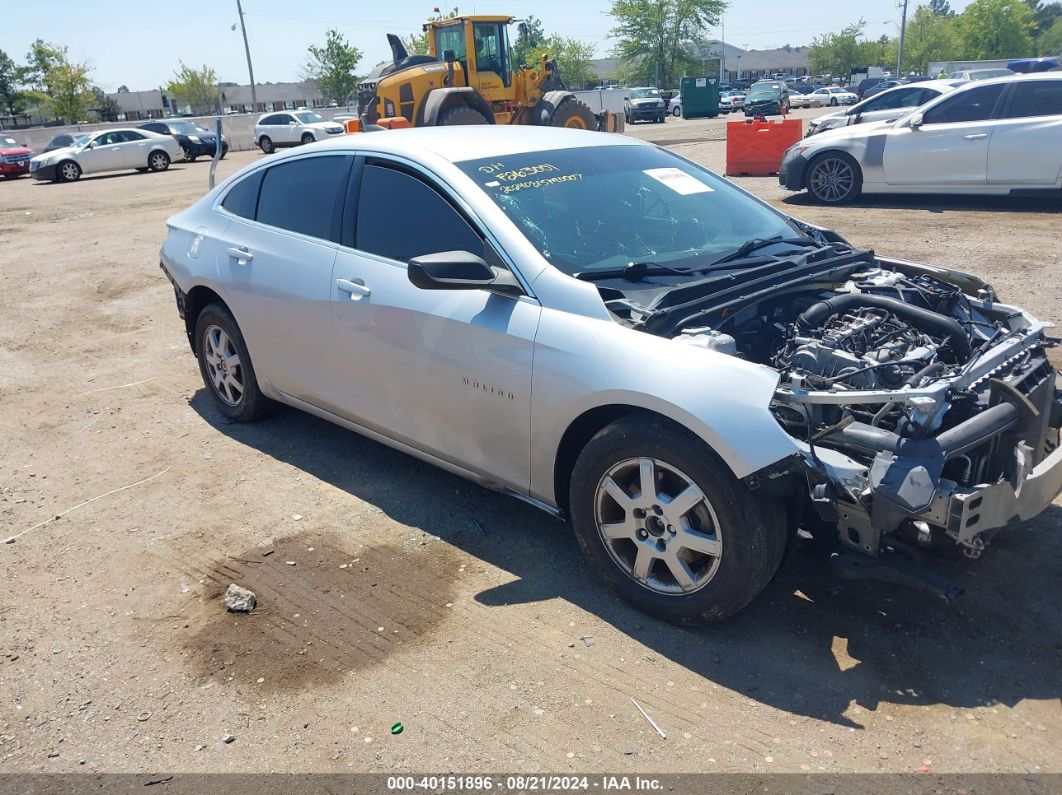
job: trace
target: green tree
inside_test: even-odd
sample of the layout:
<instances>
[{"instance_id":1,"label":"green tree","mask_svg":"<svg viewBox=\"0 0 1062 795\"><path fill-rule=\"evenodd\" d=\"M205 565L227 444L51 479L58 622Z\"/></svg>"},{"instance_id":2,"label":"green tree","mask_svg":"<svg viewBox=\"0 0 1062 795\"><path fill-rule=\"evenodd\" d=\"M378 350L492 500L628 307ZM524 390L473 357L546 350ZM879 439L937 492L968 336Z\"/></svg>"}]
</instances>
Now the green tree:
<instances>
[{"instance_id":1,"label":"green tree","mask_svg":"<svg viewBox=\"0 0 1062 795\"><path fill-rule=\"evenodd\" d=\"M933 15L939 17L954 17L954 12L951 8L948 0L930 0L928 7L928 11Z\"/></svg>"},{"instance_id":2,"label":"green tree","mask_svg":"<svg viewBox=\"0 0 1062 795\"><path fill-rule=\"evenodd\" d=\"M522 65L534 66L540 55L546 48L546 37L541 20L530 14L527 19L518 23L518 35L513 45L514 57L514 66L518 67Z\"/></svg>"},{"instance_id":3,"label":"green tree","mask_svg":"<svg viewBox=\"0 0 1062 795\"><path fill-rule=\"evenodd\" d=\"M808 50L808 59L815 74L829 74L846 77L851 74L852 69L875 65L881 66L895 63L894 51L879 42L867 42L862 40L862 33L866 23L861 20L835 33L827 33L815 38Z\"/></svg>"},{"instance_id":4,"label":"green tree","mask_svg":"<svg viewBox=\"0 0 1062 795\"><path fill-rule=\"evenodd\" d=\"M957 18L957 31L962 45L963 57L971 60L998 59L1025 56L1033 51L1032 33L1035 27L1033 14L1028 5L1020 0L975 0Z\"/></svg>"},{"instance_id":5,"label":"green tree","mask_svg":"<svg viewBox=\"0 0 1062 795\"><path fill-rule=\"evenodd\" d=\"M71 123L83 120L94 103L94 97L91 90L90 70L87 64L72 62L69 58L66 46L55 49L57 56L49 63L43 77L44 90L47 97L47 104L52 114Z\"/></svg>"},{"instance_id":6,"label":"green tree","mask_svg":"<svg viewBox=\"0 0 1062 795\"><path fill-rule=\"evenodd\" d=\"M562 79L568 88L574 90L582 89L596 82L596 77L593 71L592 64L595 54L594 44L558 35L554 35L545 40L543 48L556 63ZM530 55L534 59L534 52Z\"/></svg>"},{"instance_id":7,"label":"green tree","mask_svg":"<svg viewBox=\"0 0 1062 795\"><path fill-rule=\"evenodd\" d=\"M103 89L97 86L93 86L91 90L94 97L95 103L93 109L102 121L117 121L118 115L122 112L121 107L118 102L106 94Z\"/></svg>"},{"instance_id":8,"label":"green tree","mask_svg":"<svg viewBox=\"0 0 1062 795\"><path fill-rule=\"evenodd\" d=\"M403 44L410 55L425 55L429 54L429 32L425 30L419 33L413 33L402 39ZM440 21L454 18L459 15L459 9L455 6L452 10L446 13L438 13L428 19L429 22L434 21Z\"/></svg>"},{"instance_id":9,"label":"green tree","mask_svg":"<svg viewBox=\"0 0 1062 795\"><path fill-rule=\"evenodd\" d=\"M190 106L193 113L210 113L217 110L219 97L215 69L204 65L198 70L179 61L180 67L175 73L175 77L165 87L164 92L176 98L178 102Z\"/></svg>"},{"instance_id":10,"label":"green tree","mask_svg":"<svg viewBox=\"0 0 1062 795\"><path fill-rule=\"evenodd\" d=\"M26 97L21 88L25 80L25 70L17 66L7 53L0 50L0 110L13 116L20 114L25 110Z\"/></svg>"},{"instance_id":11,"label":"green tree","mask_svg":"<svg viewBox=\"0 0 1062 795\"><path fill-rule=\"evenodd\" d=\"M314 82L324 97L345 105L349 96L357 90L358 78L355 72L362 57L361 51L348 43L345 37L337 30L331 29L326 32L326 41L324 46L310 46L308 50L310 59L306 66L306 76Z\"/></svg>"},{"instance_id":12,"label":"green tree","mask_svg":"<svg viewBox=\"0 0 1062 795\"><path fill-rule=\"evenodd\" d=\"M130 93L130 90L127 85L123 84L117 87L117 93Z\"/></svg>"},{"instance_id":13,"label":"green tree","mask_svg":"<svg viewBox=\"0 0 1062 795\"><path fill-rule=\"evenodd\" d=\"M695 51L704 38L709 27L717 23L726 4L724 0L613 0L610 12L616 23L610 34L620 41L615 48L615 56L627 62L632 70L646 76L654 74L658 67L661 85L668 87L675 86L694 58Z\"/></svg>"},{"instance_id":14,"label":"green tree","mask_svg":"<svg viewBox=\"0 0 1062 795\"><path fill-rule=\"evenodd\" d=\"M962 46L957 33L954 18L934 13L932 9L925 6L919 6L907 25L905 40L904 60L906 68L921 74L925 74L930 62L958 60L963 57Z\"/></svg>"},{"instance_id":15,"label":"green tree","mask_svg":"<svg viewBox=\"0 0 1062 795\"><path fill-rule=\"evenodd\" d=\"M1062 17L1053 23L1051 27L1041 33L1037 41L1038 51L1040 55L1049 56L1057 56L1062 55Z\"/></svg>"},{"instance_id":16,"label":"green tree","mask_svg":"<svg viewBox=\"0 0 1062 795\"><path fill-rule=\"evenodd\" d=\"M64 49L45 42L41 39L36 39L26 57L27 64L24 76L27 84L32 90L42 94L46 93L45 76L49 71L57 66L64 56Z\"/></svg>"}]
</instances>

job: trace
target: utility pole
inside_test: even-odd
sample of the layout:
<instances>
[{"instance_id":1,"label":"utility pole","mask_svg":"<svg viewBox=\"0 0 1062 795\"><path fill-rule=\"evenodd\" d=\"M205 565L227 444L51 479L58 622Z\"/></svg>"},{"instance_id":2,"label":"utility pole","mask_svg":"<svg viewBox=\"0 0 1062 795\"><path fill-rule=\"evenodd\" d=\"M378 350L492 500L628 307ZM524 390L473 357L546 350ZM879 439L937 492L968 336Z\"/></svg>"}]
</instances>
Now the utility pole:
<instances>
[{"instance_id":1,"label":"utility pole","mask_svg":"<svg viewBox=\"0 0 1062 795\"><path fill-rule=\"evenodd\" d=\"M902 8L901 27L899 35L897 63L896 77L899 78L902 76L905 34L906 18L908 6L908 0L903 0Z\"/></svg>"},{"instance_id":2,"label":"utility pole","mask_svg":"<svg viewBox=\"0 0 1062 795\"><path fill-rule=\"evenodd\" d=\"M249 73L252 101L254 108L253 112L258 113L257 103L256 88L247 34L242 7L241 0L236 0L240 24L244 43L247 62Z\"/></svg>"},{"instance_id":3,"label":"utility pole","mask_svg":"<svg viewBox=\"0 0 1062 795\"><path fill-rule=\"evenodd\" d=\"M721 14L720 20L721 30L720 66L720 72L719 81L721 85L725 81L724 75L725 67L725 49L726 45L725 40L725 16Z\"/></svg>"}]
</instances>

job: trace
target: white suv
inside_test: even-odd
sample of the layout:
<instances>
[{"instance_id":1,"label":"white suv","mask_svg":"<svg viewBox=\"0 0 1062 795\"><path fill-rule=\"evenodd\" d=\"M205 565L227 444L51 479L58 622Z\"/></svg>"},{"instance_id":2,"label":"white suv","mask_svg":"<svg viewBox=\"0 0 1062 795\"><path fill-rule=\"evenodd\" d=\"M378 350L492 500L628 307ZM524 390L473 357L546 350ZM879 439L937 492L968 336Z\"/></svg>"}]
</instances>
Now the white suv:
<instances>
[{"instance_id":1,"label":"white suv","mask_svg":"<svg viewBox=\"0 0 1062 795\"><path fill-rule=\"evenodd\" d=\"M345 132L342 125L329 121L316 112L305 110L264 114L255 125L255 140L263 152L267 154L274 152L277 147L312 143Z\"/></svg>"}]
</instances>

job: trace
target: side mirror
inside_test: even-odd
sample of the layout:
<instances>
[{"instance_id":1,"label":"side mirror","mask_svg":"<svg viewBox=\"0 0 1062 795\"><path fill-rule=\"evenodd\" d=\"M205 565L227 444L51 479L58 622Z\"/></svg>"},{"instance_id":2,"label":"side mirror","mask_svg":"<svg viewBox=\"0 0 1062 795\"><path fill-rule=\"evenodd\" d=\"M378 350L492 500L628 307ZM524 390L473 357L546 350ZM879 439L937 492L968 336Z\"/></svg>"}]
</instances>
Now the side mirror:
<instances>
[{"instance_id":1,"label":"side mirror","mask_svg":"<svg viewBox=\"0 0 1062 795\"><path fill-rule=\"evenodd\" d=\"M910 121L909 126L913 129L918 129L923 125L924 121L924 117L921 112L917 112L910 117Z\"/></svg>"},{"instance_id":2,"label":"side mirror","mask_svg":"<svg viewBox=\"0 0 1062 795\"><path fill-rule=\"evenodd\" d=\"M416 257L408 261L407 274L410 282L419 289L434 290L488 290L511 294L522 292L517 281L508 270L493 268L481 257L466 251L450 251Z\"/></svg>"}]
</instances>

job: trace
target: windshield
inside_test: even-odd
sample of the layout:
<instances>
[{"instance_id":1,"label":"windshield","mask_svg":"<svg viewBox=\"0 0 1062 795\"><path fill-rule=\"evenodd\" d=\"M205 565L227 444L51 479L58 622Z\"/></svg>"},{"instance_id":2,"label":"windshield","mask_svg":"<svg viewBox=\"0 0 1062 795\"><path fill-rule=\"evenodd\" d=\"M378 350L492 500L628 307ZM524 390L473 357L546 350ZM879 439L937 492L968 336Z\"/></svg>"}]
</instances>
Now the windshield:
<instances>
[{"instance_id":1,"label":"windshield","mask_svg":"<svg viewBox=\"0 0 1062 795\"><path fill-rule=\"evenodd\" d=\"M0 145L7 146L17 146L17 142L13 139L9 137L4 136L0 136Z\"/></svg>"},{"instance_id":2,"label":"windshield","mask_svg":"<svg viewBox=\"0 0 1062 795\"><path fill-rule=\"evenodd\" d=\"M310 112L299 112L294 115L303 123L315 123L324 122L327 120L320 115L314 112Z\"/></svg>"},{"instance_id":3,"label":"windshield","mask_svg":"<svg viewBox=\"0 0 1062 795\"><path fill-rule=\"evenodd\" d=\"M75 136L73 140L68 146L82 146L86 144L92 136L88 133Z\"/></svg>"},{"instance_id":4,"label":"windshield","mask_svg":"<svg viewBox=\"0 0 1062 795\"><path fill-rule=\"evenodd\" d=\"M750 98L756 98L760 97L769 98L778 95L781 91L779 84L769 83L767 84L757 84L752 86L749 93Z\"/></svg>"},{"instance_id":5,"label":"windshield","mask_svg":"<svg viewBox=\"0 0 1062 795\"><path fill-rule=\"evenodd\" d=\"M171 131L176 134L193 135L201 133L205 133L208 131L193 122L176 122L169 124Z\"/></svg>"},{"instance_id":6,"label":"windshield","mask_svg":"<svg viewBox=\"0 0 1062 795\"><path fill-rule=\"evenodd\" d=\"M674 267L703 267L754 238L793 237L796 232L780 215L713 174L666 151L646 146L602 146L537 152L456 163L503 210L548 262L568 274L612 269L636 262L666 263Z\"/></svg>"},{"instance_id":7,"label":"windshield","mask_svg":"<svg viewBox=\"0 0 1062 795\"><path fill-rule=\"evenodd\" d=\"M636 89L631 91L631 99L659 98L660 94L658 90L654 88L647 88L643 89Z\"/></svg>"}]
</instances>

